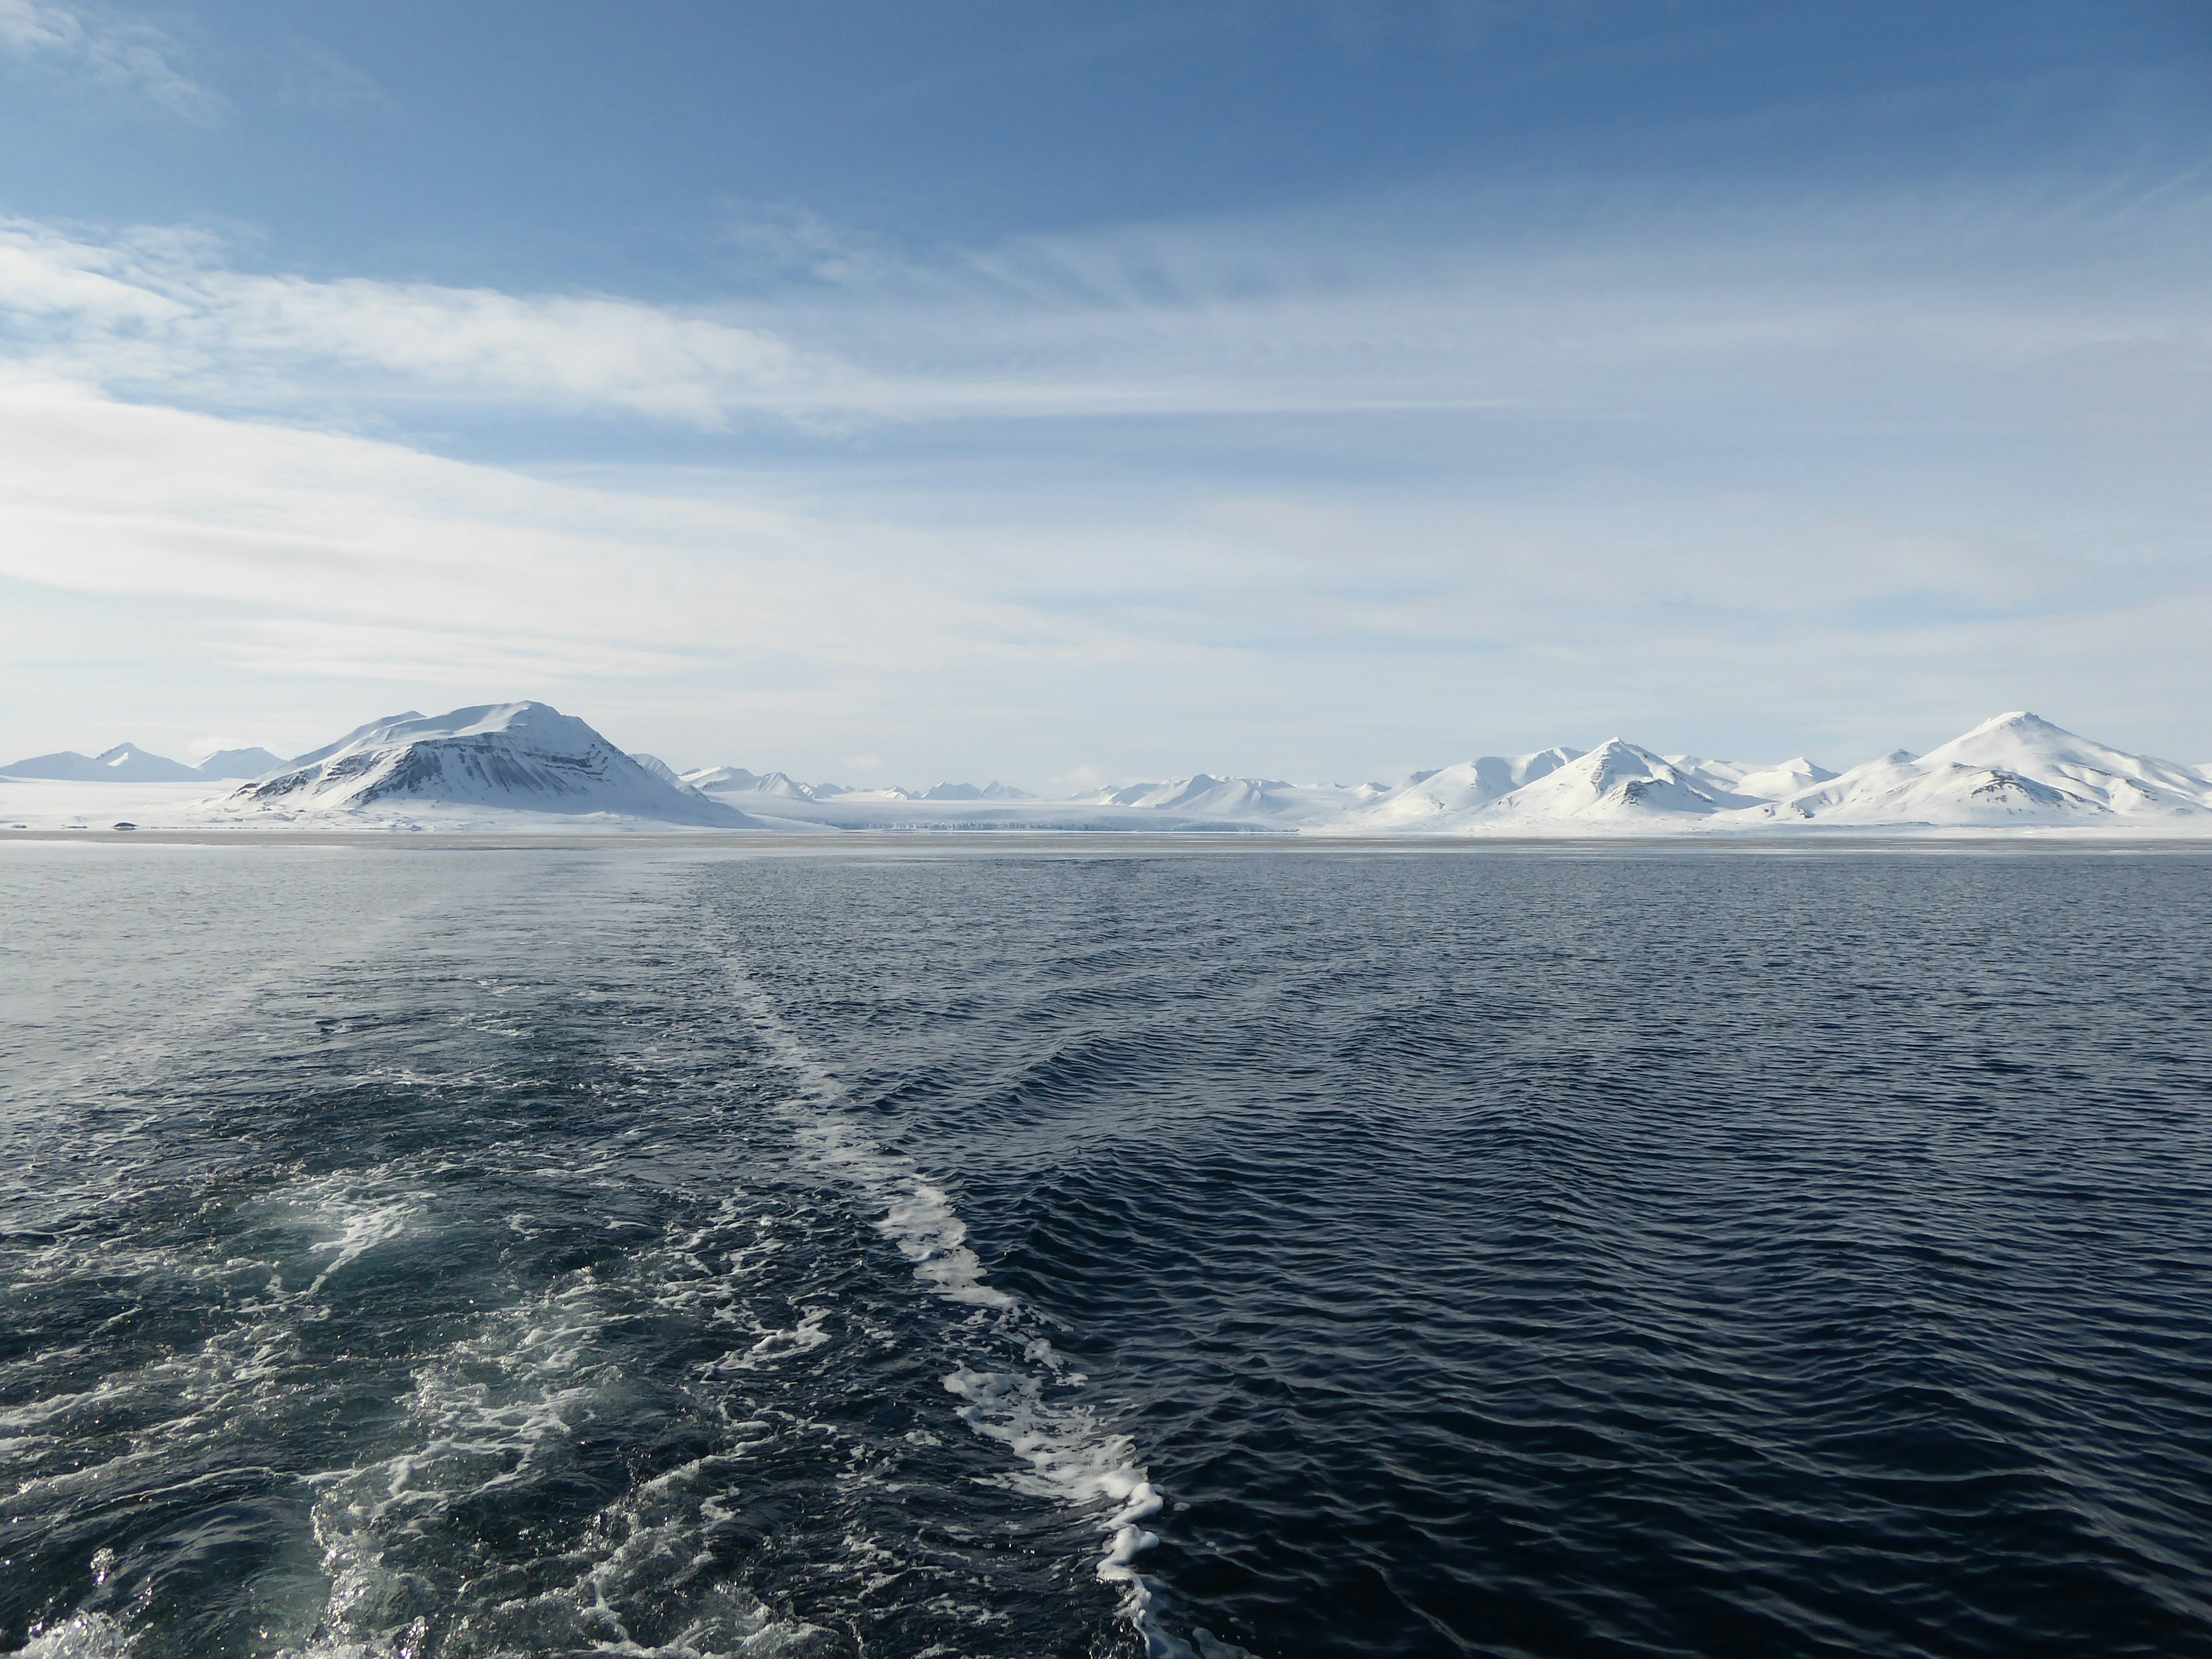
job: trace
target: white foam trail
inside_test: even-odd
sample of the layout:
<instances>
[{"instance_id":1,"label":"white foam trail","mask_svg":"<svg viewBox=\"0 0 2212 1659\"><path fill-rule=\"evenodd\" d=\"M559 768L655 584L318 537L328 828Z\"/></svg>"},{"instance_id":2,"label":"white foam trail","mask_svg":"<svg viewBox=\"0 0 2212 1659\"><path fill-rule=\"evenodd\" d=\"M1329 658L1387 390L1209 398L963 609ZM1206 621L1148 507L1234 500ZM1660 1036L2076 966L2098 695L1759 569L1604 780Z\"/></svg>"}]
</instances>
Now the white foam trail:
<instances>
[{"instance_id":1,"label":"white foam trail","mask_svg":"<svg viewBox=\"0 0 2212 1659\"><path fill-rule=\"evenodd\" d=\"M272 1406L283 1394L287 1370L298 1364L301 1325L324 1316L316 1298L331 1273L404 1231L421 1209L416 1198L392 1194L389 1172L382 1165L362 1175L320 1178L283 1188L255 1202L282 1223L337 1231L337 1237L307 1246L309 1254L336 1253L303 1289L284 1289L287 1274L297 1275L296 1257L281 1249L265 1257L220 1257L178 1253L165 1246L111 1245L105 1240L64 1242L40 1251L21 1267L21 1284L68 1282L82 1275L96 1258L100 1270L125 1279L238 1281L246 1274L265 1275L264 1287L228 1304L225 1318L193 1347L167 1352L106 1376L89 1392L52 1395L0 1413L0 1474L19 1498L85 1492L120 1479L127 1470L171 1462L187 1447L203 1448L222 1442L245 1415ZM105 1404L141 1400L158 1403L158 1421L115 1440L93 1434L104 1455L57 1463L49 1457L58 1432L88 1433Z\"/></svg>"},{"instance_id":2,"label":"white foam trail","mask_svg":"<svg viewBox=\"0 0 2212 1659\"><path fill-rule=\"evenodd\" d=\"M33 1626L28 1643L11 1654L9 1659L125 1659L130 1650L130 1635L119 1621L100 1613L82 1612L48 1627Z\"/></svg>"},{"instance_id":3,"label":"white foam trail","mask_svg":"<svg viewBox=\"0 0 2212 1659\"><path fill-rule=\"evenodd\" d=\"M407 1575L387 1562L387 1542L418 1534L459 1504L530 1484L583 1419L619 1407L622 1372L599 1344L610 1319L626 1316L630 1305L586 1270L487 1319L479 1329L417 1369L406 1405L412 1431L406 1444L380 1460L313 1478L325 1489L313 1517L329 1589L313 1636L277 1659L402 1659L421 1649L428 1626L406 1598ZM703 1455L629 1490L593 1517L594 1547L560 1556L565 1569L528 1595L476 1612L565 1650L588 1650L638 1659L764 1659L811 1650L816 1627L780 1618L736 1585L707 1588L684 1627L662 1646L637 1641L623 1612L643 1588L679 1585L710 1560L701 1549L701 1517L710 1515L714 1490L741 1452Z\"/></svg>"},{"instance_id":4,"label":"white foam trail","mask_svg":"<svg viewBox=\"0 0 2212 1659\"><path fill-rule=\"evenodd\" d=\"M1164 1507L1131 1439L1103 1429L1090 1407L1048 1401L1048 1382L1080 1382L1047 1340L1026 1342L1022 1357L1042 1369L1028 1372L975 1370L963 1364L943 1378L944 1386L963 1402L957 1413L973 1432L1006 1446L1029 1469L1014 1482L1021 1489L1098 1513L1105 1548L1095 1568L1099 1581L1120 1587L1121 1613L1139 1630L1151 1659L1198 1659L1193 1649L1159 1625L1152 1613L1155 1594L1133 1564L1158 1540L1139 1524ZM816 1165L857 1188L883 1212L875 1226L913 1263L915 1279L945 1300L1006 1316L1023 1310L1017 1297L984 1282L988 1272L966 1243L966 1230L945 1193L904 1156L887 1152L849 1115L850 1098L837 1080L787 1026L768 994L738 963L723 958L737 1000L775 1060L796 1079L799 1088L786 1106L799 1148Z\"/></svg>"}]
</instances>

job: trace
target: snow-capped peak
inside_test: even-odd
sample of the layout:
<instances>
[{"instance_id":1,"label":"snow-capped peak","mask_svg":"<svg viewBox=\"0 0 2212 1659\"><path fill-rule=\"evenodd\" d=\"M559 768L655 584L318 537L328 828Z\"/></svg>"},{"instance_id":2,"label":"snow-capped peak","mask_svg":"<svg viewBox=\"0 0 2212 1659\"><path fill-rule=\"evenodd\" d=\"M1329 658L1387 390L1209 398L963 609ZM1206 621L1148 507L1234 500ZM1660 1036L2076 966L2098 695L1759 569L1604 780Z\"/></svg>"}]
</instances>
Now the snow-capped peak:
<instances>
[{"instance_id":1,"label":"snow-capped peak","mask_svg":"<svg viewBox=\"0 0 2212 1659\"><path fill-rule=\"evenodd\" d=\"M257 746L218 750L204 757L193 769L204 778L222 780L257 778L287 765L285 760L265 749Z\"/></svg>"},{"instance_id":2,"label":"snow-capped peak","mask_svg":"<svg viewBox=\"0 0 2212 1659\"><path fill-rule=\"evenodd\" d=\"M2057 726L2027 711L2011 711L1981 722L1960 736L1918 757L1901 750L1787 799L1780 807L1791 817L1848 823L2008 824L2020 823L2092 823L2117 815L2192 817L2212 810L2212 781L2194 768L2120 751Z\"/></svg>"},{"instance_id":3,"label":"snow-capped peak","mask_svg":"<svg viewBox=\"0 0 2212 1659\"><path fill-rule=\"evenodd\" d=\"M683 775L681 781L689 787L709 794L754 793L787 799L820 800L850 793L844 786L826 782L808 783L797 781L781 770L759 775L742 767L702 768Z\"/></svg>"},{"instance_id":4,"label":"snow-capped peak","mask_svg":"<svg viewBox=\"0 0 2212 1659\"><path fill-rule=\"evenodd\" d=\"M1495 802L1486 812L1500 819L1576 817L1640 817L1653 814L1705 816L1738 802L1737 798L1700 785L1664 757L1616 737Z\"/></svg>"},{"instance_id":5,"label":"snow-capped peak","mask_svg":"<svg viewBox=\"0 0 2212 1659\"><path fill-rule=\"evenodd\" d=\"M632 753L629 757L650 775L672 786L690 793L696 793L672 768L655 756L646 753Z\"/></svg>"}]
</instances>

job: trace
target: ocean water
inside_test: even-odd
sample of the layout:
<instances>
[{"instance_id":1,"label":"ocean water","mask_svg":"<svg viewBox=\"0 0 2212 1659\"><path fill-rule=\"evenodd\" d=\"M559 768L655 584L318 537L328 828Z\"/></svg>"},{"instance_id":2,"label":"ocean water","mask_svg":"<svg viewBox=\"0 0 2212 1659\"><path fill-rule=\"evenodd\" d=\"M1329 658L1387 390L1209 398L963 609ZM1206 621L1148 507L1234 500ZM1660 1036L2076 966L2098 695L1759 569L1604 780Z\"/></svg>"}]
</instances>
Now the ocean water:
<instances>
[{"instance_id":1,"label":"ocean water","mask_svg":"<svg viewBox=\"0 0 2212 1659\"><path fill-rule=\"evenodd\" d=\"M2201 853L1159 848L729 852L9 844L0 867L0 1653L635 1656L2180 1655L2212 1653L2212 857Z\"/></svg>"}]
</instances>

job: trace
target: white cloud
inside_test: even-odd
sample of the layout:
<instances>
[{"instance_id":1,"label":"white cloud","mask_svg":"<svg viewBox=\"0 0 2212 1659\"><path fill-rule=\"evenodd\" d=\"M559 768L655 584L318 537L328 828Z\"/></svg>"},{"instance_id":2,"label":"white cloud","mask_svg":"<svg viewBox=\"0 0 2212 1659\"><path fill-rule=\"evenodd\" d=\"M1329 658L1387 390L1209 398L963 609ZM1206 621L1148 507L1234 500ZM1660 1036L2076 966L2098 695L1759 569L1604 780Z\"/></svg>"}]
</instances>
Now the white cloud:
<instances>
[{"instance_id":1,"label":"white cloud","mask_svg":"<svg viewBox=\"0 0 2212 1659\"><path fill-rule=\"evenodd\" d=\"M80 386L18 377L0 379L0 575L84 592L164 594L218 602L242 617L217 631L224 657L267 672L362 674L364 664L465 666L478 678L512 672L576 679L668 673L743 639L757 655L805 660L848 675L1084 652L1085 630L929 579L928 537L912 531L707 496L584 489L431 457L390 443L120 403Z\"/></svg>"},{"instance_id":2,"label":"white cloud","mask_svg":"<svg viewBox=\"0 0 2212 1659\"><path fill-rule=\"evenodd\" d=\"M0 51L37 69L101 91L133 97L168 114L202 124L220 119L228 108L221 95L185 74L174 63L179 53L176 42L161 29L102 8L65 4L60 0L0 0Z\"/></svg>"},{"instance_id":3,"label":"white cloud","mask_svg":"<svg viewBox=\"0 0 2212 1659\"><path fill-rule=\"evenodd\" d=\"M1090 490L1073 499L898 499L848 486L832 501L690 474L632 475L586 488L435 458L392 443L122 403L84 386L0 377L0 578L44 594L40 638L68 638L76 673L120 678L154 664L190 735L291 709L301 748L390 705L547 695L658 752L836 775L875 754L908 780L973 773L1043 779L1232 767L1352 778L1491 750L1627 735L1666 746L1854 759L2020 703L2191 759L2205 672L2191 642L2212 621L2202 560L2113 565L2098 546L2018 525L1943 540L1911 510L1848 517L1783 502L1775 519L1696 493L1352 501L1316 487L1123 502ZM51 721L70 699L49 690L0 708L0 747L30 752L76 741ZM303 696L326 714L298 722Z\"/></svg>"},{"instance_id":4,"label":"white cloud","mask_svg":"<svg viewBox=\"0 0 2212 1659\"><path fill-rule=\"evenodd\" d=\"M737 270L750 277L771 281L796 276L838 287L860 287L900 279L908 264L875 240L800 208L787 206L748 208L732 204L722 235Z\"/></svg>"},{"instance_id":5,"label":"white cloud","mask_svg":"<svg viewBox=\"0 0 2212 1659\"><path fill-rule=\"evenodd\" d=\"M22 319L73 320L88 332L135 329L179 322L191 313L188 305L158 293L128 274L128 260L116 250L68 240L34 227L0 226L0 304Z\"/></svg>"}]
</instances>

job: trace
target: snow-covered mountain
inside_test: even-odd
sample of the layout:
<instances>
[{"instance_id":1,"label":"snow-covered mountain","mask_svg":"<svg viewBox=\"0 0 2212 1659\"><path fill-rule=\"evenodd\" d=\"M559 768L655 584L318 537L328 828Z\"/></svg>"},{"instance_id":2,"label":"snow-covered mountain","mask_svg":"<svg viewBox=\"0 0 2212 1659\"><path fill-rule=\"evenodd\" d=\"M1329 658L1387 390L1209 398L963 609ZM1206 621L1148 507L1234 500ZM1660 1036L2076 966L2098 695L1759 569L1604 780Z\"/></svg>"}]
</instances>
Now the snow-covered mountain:
<instances>
[{"instance_id":1,"label":"snow-covered mountain","mask_svg":"<svg viewBox=\"0 0 2212 1659\"><path fill-rule=\"evenodd\" d=\"M1515 835L1755 831L1818 824L1863 829L2125 828L2139 832L2212 834L2212 770L2126 753L2068 732L2029 713L1998 715L1923 757L1900 750L1838 775L1801 757L1766 765L1662 756L1617 738L1583 754L1560 748L1514 758L1488 757L1416 777L1368 805L1321 828L1328 834Z\"/></svg>"},{"instance_id":2,"label":"snow-covered mountain","mask_svg":"<svg viewBox=\"0 0 2212 1659\"><path fill-rule=\"evenodd\" d=\"M536 702L466 708L431 718L411 713L362 727L210 805L218 817L245 814L315 817L429 813L433 820L449 821L458 813L524 812L731 828L757 827L747 816L650 769L610 743L585 722Z\"/></svg>"},{"instance_id":3,"label":"snow-covered mountain","mask_svg":"<svg viewBox=\"0 0 2212 1659\"><path fill-rule=\"evenodd\" d=\"M1832 779L1837 775L1801 756L1769 765L1750 765L1723 761L1711 761L1692 756L1666 757L1670 764L1709 790L1759 799L1777 799Z\"/></svg>"},{"instance_id":4,"label":"snow-covered mountain","mask_svg":"<svg viewBox=\"0 0 2212 1659\"><path fill-rule=\"evenodd\" d=\"M0 769L0 776L90 782L144 783L189 782L214 775L140 749L136 744L124 743L92 757L70 750L31 757Z\"/></svg>"},{"instance_id":5,"label":"snow-covered mountain","mask_svg":"<svg viewBox=\"0 0 2212 1659\"><path fill-rule=\"evenodd\" d=\"M843 800L854 805L913 802L944 803L1030 801L1037 799L1029 793L995 780L984 786L945 781L920 790L896 787L861 789L830 782L804 782L781 771L755 773L746 769L727 766L698 769L683 775L684 783L714 796L753 795L787 800L820 802Z\"/></svg>"},{"instance_id":6,"label":"snow-covered mountain","mask_svg":"<svg viewBox=\"0 0 2212 1659\"><path fill-rule=\"evenodd\" d=\"M1491 823L1534 824L1565 821L1656 828L1656 821L1702 818L1752 803L1749 798L1726 792L1652 752L1616 737L1478 810L1477 819Z\"/></svg>"},{"instance_id":7,"label":"snow-covered mountain","mask_svg":"<svg viewBox=\"0 0 2212 1659\"><path fill-rule=\"evenodd\" d=\"M695 793L674 769L659 757L645 753L633 753L629 757L647 773L674 787L690 793Z\"/></svg>"},{"instance_id":8,"label":"snow-covered mountain","mask_svg":"<svg viewBox=\"0 0 2212 1659\"><path fill-rule=\"evenodd\" d=\"M258 746L221 750L207 757L193 769L198 775L215 780L256 779L288 764L283 757Z\"/></svg>"},{"instance_id":9,"label":"snow-covered mountain","mask_svg":"<svg viewBox=\"0 0 2212 1659\"><path fill-rule=\"evenodd\" d=\"M822 800L852 793L844 787L832 783L804 783L780 771L757 775L744 768L719 767L697 769L683 775L680 781L690 788L716 796L754 794L787 799Z\"/></svg>"},{"instance_id":10,"label":"snow-covered mountain","mask_svg":"<svg viewBox=\"0 0 2212 1659\"><path fill-rule=\"evenodd\" d=\"M1071 799L1038 799L1003 784L857 789L730 767L678 774L650 755L624 755L584 723L539 703L517 702L427 718L411 711L368 724L212 801L193 798L210 775L125 744L98 756L41 756L0 773L0 827L87 827L111 820L191 826L332 823L428 828L519 826L518 813L548 824L625 826L655 823L838 833L940 830L1225 832L1273 835L1508 836L2023 830L2212 836L2212 769L2119 751L2021 711L1997 716L1923 757L1899 750L1837 775L1802 757L1765 764L1664 755L1617 738L1587 750L1562 746L1515 757L1486 757L1414 775L1400 785L1296 785L1275 779L1210 774L1103 788ZM207 764L246 767L274 758L252 750L212 757Z\"/></svg>"},{"instance_id":11,"label":"snow-covered mountain","mask_svg":"<svg viewBox=\"0 0 2212 1659\"><path fill-rule=\"evenodd\" d=\"M1024 800L1036 799L1032 794L994 781L980 787L970 783L943 781L914 793L913 799L927 801L995 800Z\"/></svg>"},{"instance_id":12,"label":"snow-covered mountain","mask_svg":"<svg viewBox=\"0 0 2212 1659\"><path fill-rule=\"evenodd\" d=\"M1184 778L1102 789L1081 798L1095 804L1151 809L1237 813L1275 811L1291 786L1282 781L1199 774Z\"/></svg>"},{"instance_id":13,"label":"snow-covered mountain","mask_svg":"<svg viewBox=\"0 0 2212 1659\"><path fill-rule=\"evenodd\" d=\"M2212 828L2212 771L2121 751L2075 734L2023 710L1998 715L1921 757L1899 750L1786 796L1753 815L1756 819L1864 825L1990 827L2038 825L2094 828L2121 824Z\"/></svg>"},{"instance_id":14,"label":"snow-covered mountain","mask_svg":"<svg viewBox=\"0 0 2212 1659\"><path fill-rule=\"evenodd\" d=\"M1340 827L1359 833L1541 833L1547 829L1575 830L1663 830L1754 804L1706 775L1615 738L1583 754L1559 747L1518 757L1486 757L1413 779Z\"/></svg>"},{"instance_id":15,"label":"snow-covered mountain","mask_svg":"<svg viewBox=\"0 0 2212 1659\"><path fill-rule=\"evenodd\" d=\"M1577 751L1557 746L1531 754L1512 757L1486 757L1414 775L1404 784L1378 798L1360 816L1360 830L1370 833L1449 833L1466 825L1479 810L1522 787L1543 778L1577 758Z\"/></svg>"},{"instance_id":16,"label":"snow-covered mountain","mask_svg":"<svg viewBox=\"0 0 2212 1659\"><path fill-rule=\"evenodd\" d=\"M1302 785L1275 779L1198 773L1187 777L1102 788L1077 798L1084 805L1186 817L1209 822L1244 823L1277 830L1304 829L1329 823L1381 793L1380 786Z\"/></svg>"}]
</instances>

